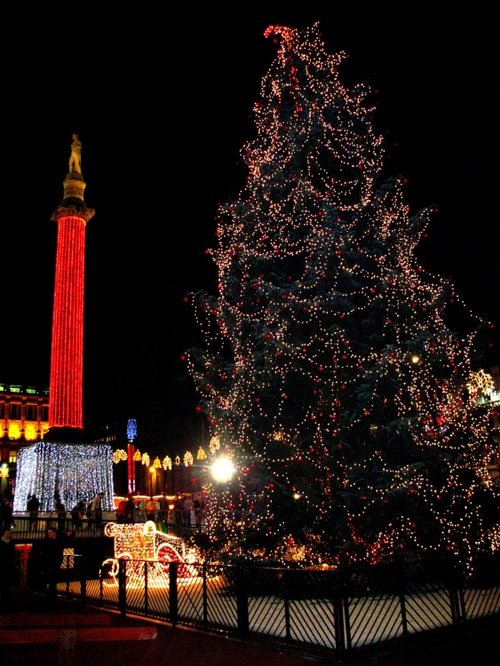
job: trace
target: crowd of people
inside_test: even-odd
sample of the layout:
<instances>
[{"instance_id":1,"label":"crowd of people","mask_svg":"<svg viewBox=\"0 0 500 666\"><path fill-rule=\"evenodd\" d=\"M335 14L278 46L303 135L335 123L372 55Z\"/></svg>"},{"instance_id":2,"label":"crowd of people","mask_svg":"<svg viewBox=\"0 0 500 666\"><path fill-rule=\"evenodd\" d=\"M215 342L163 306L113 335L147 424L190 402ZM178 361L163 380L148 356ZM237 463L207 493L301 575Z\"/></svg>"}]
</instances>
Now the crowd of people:
<instances>
[{"instance_id":1,"label":"crowd of people","mask_svg":"<svg viewBox=\"0 0 500 666\"><path fill-rule=\"evenodd\" d=\"M153 496L136 498L131 494L127 498L119 501L116 511L116 519L118 523L128 523L150 521L160 524L173 523L189 527L201 527L204 519L204 501L198 497L193 501L189 495L179 495L172 504L164 495L154 498Z\"/></svg>"},{"instance_id":2,"label":"crowd of people","mask_svg":"<svg viewBox=\"0 0 500 666\"><path fill-rule=\"evenodd\" d=\"M105 495L103 492L99 492L92 500L88 502L83 499L79 500L72 508L69 513L71 517L71 523L74 530L81 528L84 524L89 525L94 525L99 528L103 523L103 514L102 501ZM40 526L39 522L40 502L34 493L28 496L26 508L29 518L29 530L38 530ZM53 512L57 514L57 528L61 533L65 530L67 523L68 512L58 493L55 493L54 500Z\"/></svg>"},{"instance_id":3,"label":"crowd of people","mask_svg":"<svg viewBox=\"0 0 500 666\"><path fill-rule=\"evenodd\" d=\"M200 528L204 523L205 509L203 499L197 496L194 501L190 495L179 495L173 500L164 495L153 497L137 496L130 494L125 498L121 499L116 508L116 522L121 523L129 523L151 521L160 524L167 523ZM64 533L70 518L72 529L76 532L85 527L95 526L99 530L103 525L103 500L105 496L105 492L98 492L91 501L81 499L68 511L59 494L55 494L51 513L57 515L57 528L60 533ZM40 516L40 500L34 493L27 497L26 510L28 517L28 527L30 531L46 529L49 525L46 521L46 515ZM14 522L11 500L6 496L2 496L0 506L0 530L14 527Z\"/></svg>"}]
</instances>

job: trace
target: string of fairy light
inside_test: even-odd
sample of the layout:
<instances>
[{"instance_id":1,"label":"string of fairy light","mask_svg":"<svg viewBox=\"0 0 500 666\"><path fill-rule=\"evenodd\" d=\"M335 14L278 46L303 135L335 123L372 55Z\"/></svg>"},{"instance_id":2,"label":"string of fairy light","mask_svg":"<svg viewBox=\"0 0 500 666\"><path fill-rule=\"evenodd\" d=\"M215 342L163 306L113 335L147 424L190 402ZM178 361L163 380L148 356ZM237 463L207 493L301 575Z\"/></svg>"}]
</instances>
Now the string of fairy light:
<instances>
[{"instance_id":1,"label":"string of fairy light","mask_svg":"<svg viewBox=\"0 0 500 666\"><path fill-rule=\"evenodd\" d=\"M141 464L147 467L151 466L156 469L172 470L173 466L179 466L182 464L186 467L192 466L195 460L193 455L189 450L183 454L182 458L178 455L172 458L166 454L161 460L158 455L151 459L151 455L147 452L141 452L138 448L133 455L133 461ZM124 449L118 448L113 453L113 463L117 464L128 459L128 453ZM207 458L207 454L204 448L199 446L196 455L196 461L202 461Z\"/></svg>"},{"instance_id":2,"label":"string of fairy light","mask_svg":"<svg viewBox=\"0 0 500 666\"><path fill-rule=\"evenodd\" d=\"M428 228L433 208L412 214L405 200L405 178L394 178L379 185L384 157L383 138L374 131L369 88L362 83L349 89L340 81L339 68L346 54L327 54L317 24L303 32L271 25L264 35L276 39L279 52L261 83L260 98L253 106L257 137L243 145L241 155L249 174L239 197L220 206L216 219L216 246L207 251L217 267L217 297L193 294L194 317L204 336L205 350L191 350L186 360L214 435L239 468L238 489L210 486L208 527L215 533L223 528L230 549L244 537L245 531L272 528L270 540L282 535L281 556L333 561L333 554L320 545L327 541L333 489L339 487L360 493L362 506L348 515L352 539L359 544L365 543L355 528L375 505L391 500L394 487L419 497L442 529L433 545L422 542L411 520L403 515L388 523L366 550L370 557L396 551L404 540L422 549L463 551L467 562L473 549L499 544L499 531L479 530L475 543L469 543L463 525L478 515L476 491L492 487L486 466L490 455L487 410L478 410L475 392L463 393L475 373L470 360L477 345L477 332L484 323L456 294L452 284L424 270L416 256L416 247ZM393 454L366 446L365 455L352 456L353 446L362 451L360 432L377 434L389 421L398 423L425 459L438 456L446 471L446 481L433 484L414 462L395 465ZM297 544L287 531L287 520L278 521L272 503L278 485L316 516L308 544ZM474 332L460 335L447 330L447 310L457 306ZM465 468L473 471L476 479L469 485L470 497L449 497ZM315 471L315 491L310 497L296 466ZM248 481L257 470L265 468L273 479L260 485ZM363 487L374 468L381 482ZM448 496L441 509L440 496Z\"/></svg>"},{"instance_id":3,"label":"string of fairy light","mask_svg":"<svg viewBox=\"0 0 500 666\"><path fill-rule=\"evenodd\" d=\"M110 445L104 444L97 445L41 441L32 446L21 447L19 451L18 465L22 466L23 473L17 475L13 510L17 512L25 511L27 498L34 493L39 498L41 511L50 511L54 509L55 491L68 509L76 505L81 499L92 500L98 492L104 492L103 505L107 510L111 510L113 503L113 478L111 460L113 453Z\"/></svg>"}]
</instances>

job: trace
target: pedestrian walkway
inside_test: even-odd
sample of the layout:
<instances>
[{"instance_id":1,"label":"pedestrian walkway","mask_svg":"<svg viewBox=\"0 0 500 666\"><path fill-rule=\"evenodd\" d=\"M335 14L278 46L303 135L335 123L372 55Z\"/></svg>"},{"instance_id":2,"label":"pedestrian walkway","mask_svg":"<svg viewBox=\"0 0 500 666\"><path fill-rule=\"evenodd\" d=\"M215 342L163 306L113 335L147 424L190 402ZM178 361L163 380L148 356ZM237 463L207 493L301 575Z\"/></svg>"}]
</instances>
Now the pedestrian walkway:
<instances>
[{"instance_id":1,"label":"pedestrian walkway","mask_svg":"<svg viewBox=\"0 0 500 666\"><path fill-rule=\"evenodd\" d=\"M65 625L64 615L68 618L67 626L92 627L99 629L91 640L76 640L70 650L64 642L16 644L12 642L1 647L1 666L149 666L323 666L335 664L350 666L468 666L492 666L498 662L500 629L500 617L492 618L479 624L469 624L458 631L454 628L415 637L407 641L364 652L357 652L343 659L302 654L290 649L236 639L152 621L142 617L124 617L114 612L82 605L73 601L59 599L50 605L44 596L21 589L15 591L15 608L13 613L0 616L0 629L22 621L28 627L30 613L39 626L41 614L46 617L44 624L51 627ZM98 640L105 638L98 631L116 631L117 640ZM139 636L144 627L155 628L145 639ZM104 620L103 615L112 616Z\"/></svg>"},{"instance_id":2,"label":"pedestrian walkway","mask_svg":"<svg viewBox=\"0 0 500 666\"><path fill-rule=\"evenodd\" d=\"M17 644L9 632L10 641L1 645L1 666L107 666L113 664L120 666L250 666L311 666L311 659L275 648L178 627L174 628L167 624L156 622L140 617L124 617L115 612L82 605L76 602L59 598L51 604L45 596L22 589L14 589L15 607L12 613L0 615L0 643L2 630L12 632L14 627L18 628L19 640ZM50 625L50 617L59 628L65 624L64 617L69 618L65 628L71 627L83 634L89 626L96 632L95 640L78 640L77 634L74 648L68 649L64 634L61 641L46 641L40 634L38 642L26 641L26 629L32 616L33 622L32 630L39 632L44 630L40 627L41 617L45 617L44 623L47 634L56 628ZM145 625L155 629L156 637L137 638L137 633L143 633ZM104 632L121 634L116 641L96 634ZM112 616L107 628L102 615ZM133 636L125 641L127 631Z\"/></svg>"}]
</instances>

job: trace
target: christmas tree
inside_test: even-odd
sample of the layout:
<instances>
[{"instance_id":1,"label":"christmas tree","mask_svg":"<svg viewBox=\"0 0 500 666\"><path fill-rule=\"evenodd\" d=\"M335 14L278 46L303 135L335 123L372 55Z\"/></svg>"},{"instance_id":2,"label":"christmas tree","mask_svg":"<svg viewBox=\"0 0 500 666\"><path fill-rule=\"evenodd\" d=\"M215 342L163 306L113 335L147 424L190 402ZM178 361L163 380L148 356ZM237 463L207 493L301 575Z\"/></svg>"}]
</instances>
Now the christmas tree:
<instances>
[{"instance_id":1,"label":"christmas tree","mask_svg":"<svg viewBox=\"0 0 500 666\"><path fill-rule=\"evenodd\" d=\"M249 175L237 197L218 207L215 248L208 250L218 272L217 295L201 292L191 295L205 347L187 351L188 368L201 395L198 410L206 415L212 432L211 457L224 453L236 467L236 476L224 485L207 481L207 531L213 542L228 553L312 564L359 560L377 562L403 551L417 554L451 552L469 565L476 554L499 546L498 507L487 469L489 451L489 411L478 403L473 376L488 326L457 297L452 283L429 273L418 262L415 250L434 212L430 207L412 215L405 201L405 179L383 177L384 139L374 131L372 93L364 83L347 88L338 73L345 54L328 55L317 24L303 31L271 25L264 34L277 42L277 55L262 80L259 100L253 105L257 136L240 150Z\"/></svg>"}]
</instances>

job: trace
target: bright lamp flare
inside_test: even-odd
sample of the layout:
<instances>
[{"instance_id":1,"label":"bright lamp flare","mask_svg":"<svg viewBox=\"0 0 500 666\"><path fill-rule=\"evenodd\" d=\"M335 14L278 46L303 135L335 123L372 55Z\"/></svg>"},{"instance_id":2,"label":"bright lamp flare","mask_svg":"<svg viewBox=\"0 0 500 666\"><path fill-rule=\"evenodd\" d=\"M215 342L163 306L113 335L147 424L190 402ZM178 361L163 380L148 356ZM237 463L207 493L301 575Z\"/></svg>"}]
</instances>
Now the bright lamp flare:
<instances>
[{"instance_id":1,"label":"bright lamp flare","mask_svg":"<svg viewBox=\"0 0 500 666\"><path fill-rule=\"evenodd\" d=\"M224 456L215 460L210 467L211 473L215 481L224 483L230 481L234 474L236 470L231 460Z\"/></svg>"}]
</instances>

